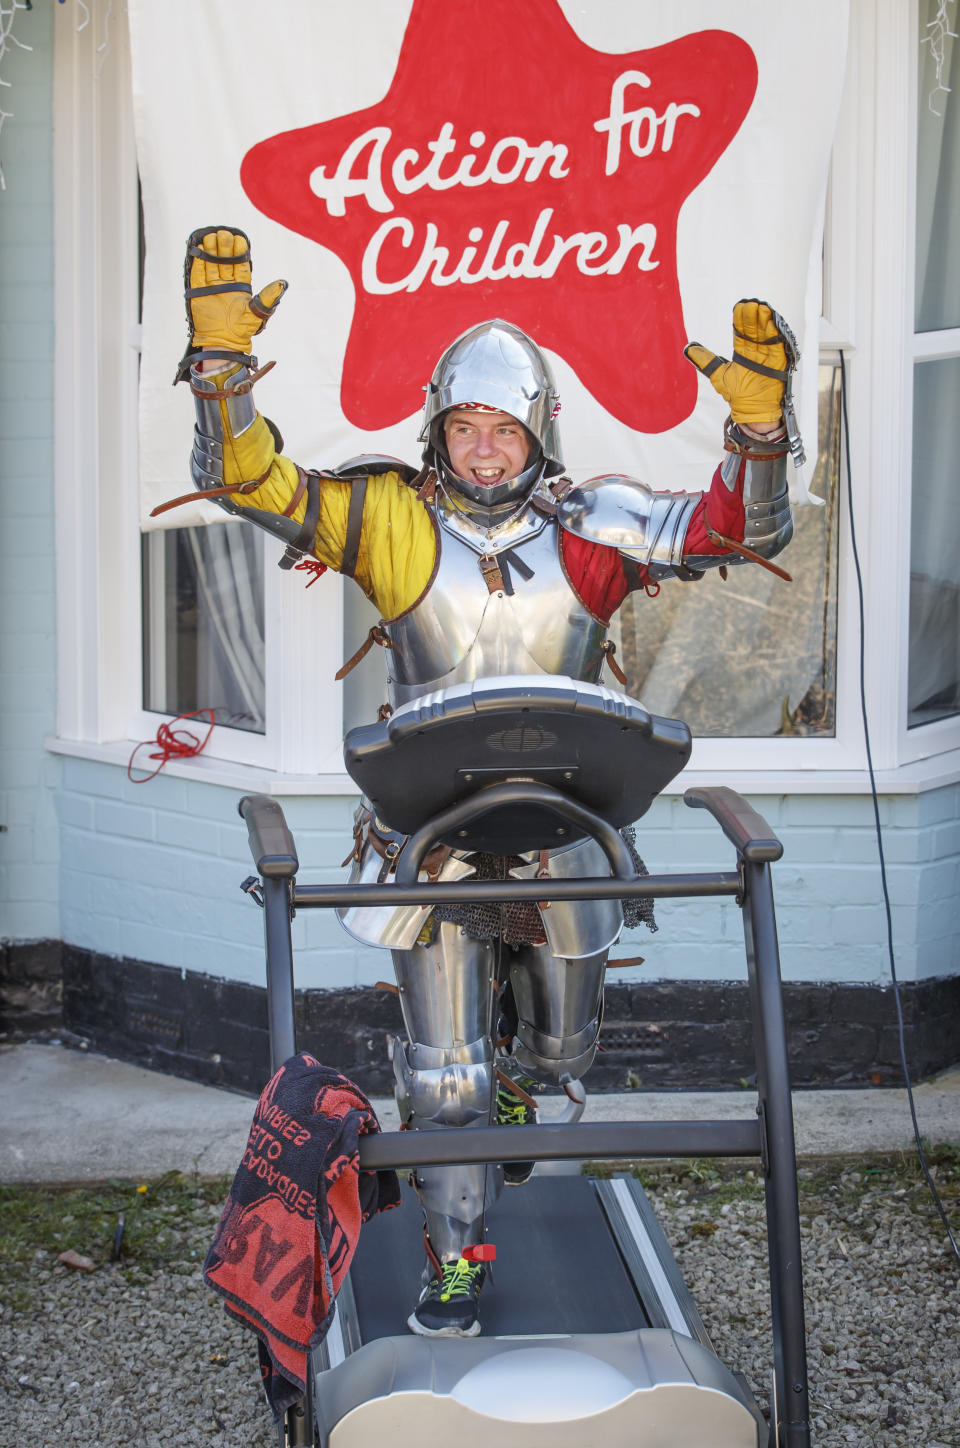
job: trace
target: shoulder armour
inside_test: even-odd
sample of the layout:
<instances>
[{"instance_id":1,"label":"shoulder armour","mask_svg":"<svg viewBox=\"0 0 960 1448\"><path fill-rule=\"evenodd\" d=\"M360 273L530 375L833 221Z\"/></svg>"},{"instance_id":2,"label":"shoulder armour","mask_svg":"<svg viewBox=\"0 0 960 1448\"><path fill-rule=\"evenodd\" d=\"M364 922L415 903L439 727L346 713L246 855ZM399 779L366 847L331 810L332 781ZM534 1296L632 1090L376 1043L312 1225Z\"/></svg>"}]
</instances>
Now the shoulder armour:
<instances>
[{"instance_id":1,"label":"shoulder armour","mask_svg":"<svg viewBox=\"0 0 960 1448\"><path fill-rule=\"evenodd\" d=\"M622 475L604 475L571 487L558 501L557 518L561 527L579 537L601 545L614 548L642 564L674 567L682 562L684 540L690 518L701 494L697 493L655 491L641 481Z\"/></svg>"},{"instance_id":2,"label":"shoulder armour","mask_svg":"<svg viewBox=\"0 0 960 1448\"><path fill-rule=\"evenodd\" d=\"M349 479L364 476L374 476L388 472L396 472L405 483L411 483L418 475L420 470L390 455L363 454L351 458L333 468L324 470L323 476L338 479Z\"/></svg>"}]
</instances>

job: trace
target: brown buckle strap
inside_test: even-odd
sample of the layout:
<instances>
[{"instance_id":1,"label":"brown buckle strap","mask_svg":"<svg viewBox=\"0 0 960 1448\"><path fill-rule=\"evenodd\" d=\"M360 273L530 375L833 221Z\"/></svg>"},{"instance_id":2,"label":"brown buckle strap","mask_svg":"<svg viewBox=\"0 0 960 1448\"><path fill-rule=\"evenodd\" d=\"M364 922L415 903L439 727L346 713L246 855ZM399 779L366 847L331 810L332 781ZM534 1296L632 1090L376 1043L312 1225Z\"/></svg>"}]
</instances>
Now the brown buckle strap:
<instances>
[{"instance_id":1,"label":"brown buckle strap","mask_svg":"<svg viewBox=\"0 0 960 1448\"><path fill-rule=\"evenodd\" d=\"M283 511L282 516L287 517L292 517L307 490L307 483L306 474L298 468L298 485L289 503Z\"/></svg>"},{"instance_id":2,"label":"brown buckle strap","mask_svg":"<svg viewBox=\"0 0 960 1448\"><path fill-rule=\"evenodd\" d=\"M492 555L486 554L478 557L478 565L490 594L500 591L504 591L504 579L498 559Z\"/></svg>"},{"instance_id":3,"label":"brown buckle strap","mask_svg":"<svg viewBox=\"0 0 960 1448\"><path fill-rule=\"evenodd\" d=\"M353 826L353 846L350 852L341 864L341 868L345 868L350 863L359 863L362 853L365 829L370 817L369 811L358 810L355 816Z\"/></svg>"},{"instance_id":4,"label":"brown buckle strap","mask_svg":"<svg viewBox=\"0 0 960 1448\"><path fill-rule=\"evenodd\" d=\"M366 475L354 480L351 485L346 532L342 559L338 571L345 576L354 577L359 554L365 498L368 479Z\"/></svg>"},{"instance_id":5,"label":"brown buckle strap","mask_svg":"<svg viewBox=\"0 0 960 1448\"><path fill-rule=\"evenodd\" d=\"M431 505L435 503L438 480L435 471L428 471L419 486L416 495L418 500ZM415 484L418 479L414 479Z\"/></svg>"},{"instance_id":6,"label":"brown buckle strap","mask_svg":"<svg viewBox=\"0 0 960 1448\"><path fill-rule=\"evenodd\" d=\"M395 645L390 639L381 623L371 627L366 638L357 651L341 667L334 676L337 681L341 680L348 674L363 660L374 644L389 649L396 649Z\"/></svg>"},{"instance_id":7,"label":"brown buckle strap","mask_svg":"<svg viewBox=\"0 0 960 1448\"><path fill-rule=\"evenodd\" d=\"M168 501L151 510L150 517L156 517L172 509L196 500L215 499L240 494L247 494L257 489L269 477L269 468L262 476L238 485L225 486L204 490L196 490Z\"/></svg>"},{"instance_id":8,"label":"brown buckle strap","mask_svg":"<svg viewBox=\"0 0 960 1448\"><path fill-rule=\"evenodd\" d=\"M764 439L748 437L729 416L724 427L724 450L738 454L749 460L773 460L786 456L789 451L789 441L785 430L775 437ZM735 427L738 433L737 438L732 434Z\"/></svg>"},{"instance_id":9,"label":"brown buckle strap","mask_svg":"<svg viewBox=\"0 0 960 1448\"><path fill-rule=\"evenodd\" d=\"M513 1094L520 1098L527 1106L535 1111L539 1108L537 1101L514 1080L498 1067L495 1072L497 1080Z\"/></svg>"},{"instance_id":10,"label":"brown buckle strap","mask_svg":"<svg viewBox=\"0 0 960 1448\"><path fill-rule=\"evenodd\" d=\"M793 582L792 575L762 556L742 542L735 541L724 536L707 526L706 531L710 542L717 546L723 547L735 552L753 562L758 564L786 582Z\"/></svg>"},{"instance_id":11,"label":"brown buckle strap","mask_svg":"<svg viewBox=\"0 0 960 1448\"><path fill-rule=\"evenodd\" d=\"M615 659L616 649L615 643L610 640L605 640L601 645L601 650L611 670L620 684L626 687L628 683L627 676Z\"/></svg>"},{"instance_id":12,"label":"brown buckle strap","mask_svg":"<svg viewBox=\"0 0 960 1448\"><path fill-rule=\"evenodd\" d=\"M426 873L431 882L436 882L444 865L453 852L452 847L439 843L427 853L421 865L421 871Z\"/></svg>"},{"instance_id":13,"label":"brown buckle strap","mask_svg":"<svg viewBox=\"0 0 960 1448\"><path fill-rule=\"evenodd\" d=\"M395 870L398 859L404 848L408 837L404 836L401 841L393 840L381 841L382 849L378 848L376 834L372 829L369 838L377 853L381 855L382 863L377 876L376 884L383 884L391 872Z\"/></svg>"},{"instance_id":14,"label":"brown buckle strap","mask_svg":"<svg viewBox=\"0 0 960 1448\"><path fill-rule=\"evenodd\" d=\"M626 687L628 683L628 678L615 659L616 647L613 641L605 639L600 646L599 655L595 655L589 660L588 667L596 665L599 673L605 660L608 663L612 672L620 684Z\"/></svg>"},{"instance_id":15,"label":"brown buckle strap","mask_svg":"<svg viewBox=\"0 0 960 1448\"><path fill-rule=\"evenodd\" d=\"M223 400L249 392L258 380L275 367L275 361L270 361L260 368L249 374L247 378L236 384L229 384L222 389L201 389L194 385L192 378L190 384L192 393L199 398L209 400L213 399Z\"/></svg>"},{"instance_id":16,"label":"brown buckle strap","mask_svg":"<svg viewBox=\"0 0 960 1448\"><path fill-rule=\"evenodd\" d=\"M306 471L296 464L300 487L306 488L307 502L304 518L299 531L293 539L287 543L285 553L279 561L279 568L289 570L300 562L304 553L313 548L320 512L320 475L314 470Z\"/></svg>"}]
</instances>

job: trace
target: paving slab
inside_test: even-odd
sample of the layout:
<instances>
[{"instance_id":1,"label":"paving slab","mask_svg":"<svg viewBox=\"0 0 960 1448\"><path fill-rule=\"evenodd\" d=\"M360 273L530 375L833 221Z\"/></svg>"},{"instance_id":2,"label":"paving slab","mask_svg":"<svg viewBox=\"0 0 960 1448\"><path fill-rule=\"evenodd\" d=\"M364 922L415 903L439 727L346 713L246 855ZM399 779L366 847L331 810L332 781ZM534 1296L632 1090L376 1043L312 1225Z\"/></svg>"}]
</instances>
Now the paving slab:
<instances>
[{"instance_id":1,"label":"paving slab","mask_svg":"<svg viewBox=\"0 0 960 1448\"><path fill-rule=\"evenodd\" d=\"M209 1175L233 1174L240 1160L254 1109L252 1098L56 1044L0 1045L0 1181L50 1183L101 1181L113 1176L151 1180L172 1169ZM798 1154L804 1156L912 1149L913 1139L906 1090L874 1087L867 1089L799 1091L793 1097ZM729 1119L752 1116L757 1098L750 1092L640 1092L589 1095L585 1120ZM960 1068L914 1089L920 1130L928 1140L960 1145ZM399 1121L393 1100L375 1098L373 1103L384 1130L396 1130ZM556 1118L563 1106L562 1098L545 1098L541 1119Z\"/></svg>"}]
</instances>

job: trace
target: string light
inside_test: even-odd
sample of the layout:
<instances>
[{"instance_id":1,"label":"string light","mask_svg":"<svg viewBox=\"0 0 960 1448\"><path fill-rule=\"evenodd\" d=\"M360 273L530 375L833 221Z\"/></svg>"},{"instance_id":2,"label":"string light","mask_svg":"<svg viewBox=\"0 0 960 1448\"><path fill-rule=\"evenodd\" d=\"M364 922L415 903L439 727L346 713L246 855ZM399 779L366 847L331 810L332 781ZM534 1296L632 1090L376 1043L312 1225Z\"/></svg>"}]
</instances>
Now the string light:
<instances>
[{"instance_id":1,"label":"string light","mask_svg":"<svg viewBox=\"0 0 960 1448\"><path fill-rule=\"evenodd\" d=\"M34 48L19 40L12 31L16 11L32 9L31 0L10 0L9 5L0 0L0 66L5 58L8 48L13 46L30 52ZM5 121L13 118L14 113L0 106L0 132ZM5 191L6 185L2 164L0 164L0 191ZM11 88L11 82L0 77L0 87Z\"/></svg>"},{"instance_id":2,"label":"string light","mask_svg":"<svg viewBox=\"0 0 960 1448\"><path fill-rule=\"evenodd\" d=\"M84 12L84 17L77 29L78 35L90 22L90 12L85 0L77 0L77 3ZM66 0L59 0L59 4L64 4Z\"/></svg>"},{"instance_id":3,"label":"string light","mask_svg":"<svg viewBox=\"0 0 960 1448\"><path fill-rule=\"evenodd\" d=\"M109 48L109 27L112 11L112 0L108 0L104 21L103 40L97 47L98 63L95 77L99 80Z\"/></svg>"},{"instance_id":4,"label":"string light","mask_svg":"<svg viewBox=\"0 0 960 1448\"><path fill-rule=\"evenodd\" d=\"M921 44L929 45L935 68L936 85L928 97L928 109L940 119L943 113L935 108L934 99L940 92L948 96L951 88L943 85L943 77L946 55L946 40L956 38L958 33L951 31L947 11L947 5L955 3L955 0L939 0L937 13L934 19L927 24L926 28L930 33L921 39Z\"/></svg>"}]
</instances>

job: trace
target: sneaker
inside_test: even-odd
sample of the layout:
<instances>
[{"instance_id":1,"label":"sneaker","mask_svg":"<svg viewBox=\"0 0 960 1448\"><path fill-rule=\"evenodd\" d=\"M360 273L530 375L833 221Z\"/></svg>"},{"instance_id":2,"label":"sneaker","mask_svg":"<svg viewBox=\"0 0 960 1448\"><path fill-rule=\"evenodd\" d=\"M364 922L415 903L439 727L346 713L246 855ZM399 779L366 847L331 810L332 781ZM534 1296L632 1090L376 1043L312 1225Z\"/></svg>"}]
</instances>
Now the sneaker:
<instances>
[{"instance_id":1,"label":"sneaker","mask_svg":"<svg viewBox=\"0 0 960 1448\"><path fill-rule=\"evenodd\" d=\"M496 1105L496 1125L519 1126L537 1124L537 1111L526 1096L522 1096L511 1087L521 1084L512 1082L509 1078L499 1072ZM525 1183L533 1173L534 1161L514 1161L503 1163L504 1182L509 1185L519 1185ZM525 1077L522 1084L524 1089L528 1083ZM530 1080L530 1087L538 1084Z\"/></svg>"},{"instance_id":2,"label":"sneaker","mask_svg":"<svg viewBox=\"0 0 960 1448\"><path fill-rule=\"evenodd\" d=\"M486 1273L482 1264L474 1264L461 1257L455 1260L441 1263L440 1276L434 1275L424 1289L417 1307L408 1319L408 1328L417 1335L471 1337L480 1334L481 1326L478 1317L478 1298Z\"/></svg>"}]
</instances>

